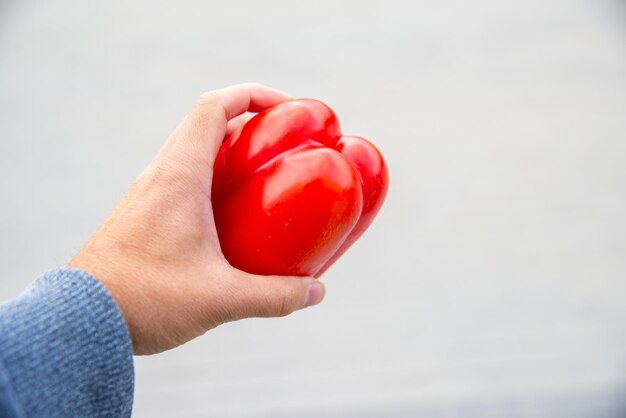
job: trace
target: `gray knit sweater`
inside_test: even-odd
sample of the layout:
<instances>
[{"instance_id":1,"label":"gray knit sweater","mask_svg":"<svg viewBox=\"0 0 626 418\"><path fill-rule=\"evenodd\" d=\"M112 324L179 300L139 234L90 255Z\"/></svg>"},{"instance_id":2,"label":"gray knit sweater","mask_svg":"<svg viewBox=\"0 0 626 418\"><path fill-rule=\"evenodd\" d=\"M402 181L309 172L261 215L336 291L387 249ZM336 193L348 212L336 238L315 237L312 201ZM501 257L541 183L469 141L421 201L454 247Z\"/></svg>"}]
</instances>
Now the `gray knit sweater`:
<instances>
[{"instance_id":1,"label":"gray knit sweater","mask_svg":"<svg viewBox=\"0 0 626 418\"><path fill-rule=\"evenodd\" d=\"M114 301L101 283L87 273L77 270L59 269L48 272L38 279L18 298L0 305L0 417L128 417L131 413L134 385L132 349L126 325Z\"/></svg>"}]
</instances>

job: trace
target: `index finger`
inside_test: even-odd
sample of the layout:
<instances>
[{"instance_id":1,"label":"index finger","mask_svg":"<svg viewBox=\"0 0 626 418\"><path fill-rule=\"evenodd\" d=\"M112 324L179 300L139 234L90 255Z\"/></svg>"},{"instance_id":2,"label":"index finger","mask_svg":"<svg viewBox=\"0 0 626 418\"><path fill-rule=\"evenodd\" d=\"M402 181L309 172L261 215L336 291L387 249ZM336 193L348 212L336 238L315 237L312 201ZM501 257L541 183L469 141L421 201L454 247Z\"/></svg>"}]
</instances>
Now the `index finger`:
<instances>
[{"instance_id":1,"label":"index finger","mask_svg":"<svg viewBox=\"0 0 626 418\"><path fill-rule=\"evenodd\" d=\"M196 105L172 134L159 154L158 160L170 154L173 150L184 149L186 157L201 161L206 161L210 167L226 134L228 121L233 118L248 111L253 112L258 112L266 108L285 101L292 100L291 96L279 90L255 83L244 83L204 93L198 99Z\"/></svg>"},{"instance_id":2,"label":"index finger","mask_svg":"<svg viewBox=\"0 0 626 418\"><path fill-rule=\"evenodd\" d=\"M201 95L198 102L200 107L206 106L209 108L222 107L226 121L246 112L259 112L266 108L292 99L292 97L285 92L256 83L244 83L217 90L207 92Z\"/></svg>"}]
</instances>

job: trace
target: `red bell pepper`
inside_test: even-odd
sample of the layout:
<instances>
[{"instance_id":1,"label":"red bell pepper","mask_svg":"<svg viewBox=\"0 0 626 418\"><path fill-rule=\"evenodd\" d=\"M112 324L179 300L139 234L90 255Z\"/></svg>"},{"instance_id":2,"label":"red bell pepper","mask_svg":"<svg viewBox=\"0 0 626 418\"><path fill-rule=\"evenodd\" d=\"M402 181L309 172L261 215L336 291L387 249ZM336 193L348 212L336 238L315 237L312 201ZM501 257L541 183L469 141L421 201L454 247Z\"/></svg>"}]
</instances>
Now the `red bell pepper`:
<instances>
[{"instance_id":1,"label":"red bell pepper","mask_svg":"<svg viewBox=\"0 0 626 418\"><path fill-rule=\"evenodd\" d=\"M212 200L217 231L223 253L231 265L247 272L261 274L319 276L359 238L371 223L382 205L388 186L388 175L386 165L379 151L368 141L360 137L342 136L337 118L331 109L319 101L308 99L298 99L274 106L256 115L222 144L215 163L212 193Z\"/></svg>"}]
</instances>

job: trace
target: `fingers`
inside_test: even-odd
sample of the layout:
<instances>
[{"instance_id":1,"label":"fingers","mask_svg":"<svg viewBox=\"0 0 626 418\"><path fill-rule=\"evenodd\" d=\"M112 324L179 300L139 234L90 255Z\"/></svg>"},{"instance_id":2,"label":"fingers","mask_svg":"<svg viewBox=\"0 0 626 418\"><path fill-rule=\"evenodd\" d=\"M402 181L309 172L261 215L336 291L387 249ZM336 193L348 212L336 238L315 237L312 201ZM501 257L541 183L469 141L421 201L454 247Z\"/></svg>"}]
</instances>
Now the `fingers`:
<instances>
[{"instance_id":1,"label":"fingers","mask_svg":"<svg viewBox=\"0 0 626 418\"><path fill-rule=\"evenodd\" d=\"M303 308L319 304L325 296L325 286L317 279L306 277L260 276L243 273L239 279L241 283L235 316L235 320L250 317L283 317Z\"/></svg>"},{"instance_id":2,"label":"fingers","mask_svg":"<svg viewBox=\"0 0 626 418\"><path fill-rule=\"evenodd\" d=\"M179 159L184 158L186 163L195 162L203 163L204 167L212 165L222 142L228 130L228 121L246 112L258 112L266 108L292 99L289 95L281 91L255 83L246 83L204 93L199 97L195 106L172 135L164 148L164 155L176 155ZM232 127L238 126L242 120L233 121Z\"/></svg>"},{"instance_id":3,"label":"fingers","mask_svg":"<svg viewBox=\"0 0 626 418\"><path fill-rule=\"evenodd\" d=\"M256 83L245 83L203 93L199 98L197 108L209 107L208 111L212 111L211 108L216 107L221 107L227 121L247 111L254 112L258 112L266 108L292 99L287 93Z\"/></svg>"},{"instance_id":4,"label":"fingers","mask_svg":"<svg viewBox=\"0 0 626 418\"><path fill-rule=\"evenodd\" d=\"M226 138L232 135L245 125L251 118L256 115L252 113L244 113L228 121L227 127Z\"/></svg>"}]
</instances>

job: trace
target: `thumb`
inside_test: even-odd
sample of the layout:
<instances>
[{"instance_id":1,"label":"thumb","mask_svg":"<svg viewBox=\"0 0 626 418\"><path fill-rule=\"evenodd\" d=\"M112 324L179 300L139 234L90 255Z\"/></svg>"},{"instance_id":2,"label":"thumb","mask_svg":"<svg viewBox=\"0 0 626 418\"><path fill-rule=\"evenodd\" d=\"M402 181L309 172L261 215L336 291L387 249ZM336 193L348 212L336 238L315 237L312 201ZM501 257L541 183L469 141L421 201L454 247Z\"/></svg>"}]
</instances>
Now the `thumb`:
<instances>
[{"instance_id":1,"label":"thumb","mask_svg":"<svg viewBox=\"0 0 626 418\"><path fill-rule=\"evenodd\" d=\"M290 314L295 311L318 304L323 300L325 293L325 287L320 281L314 278L306 277L266 276L253 275L242 272L239 302L239 319L251 317L282 317Z\"/></svg>"}]
</instances>

